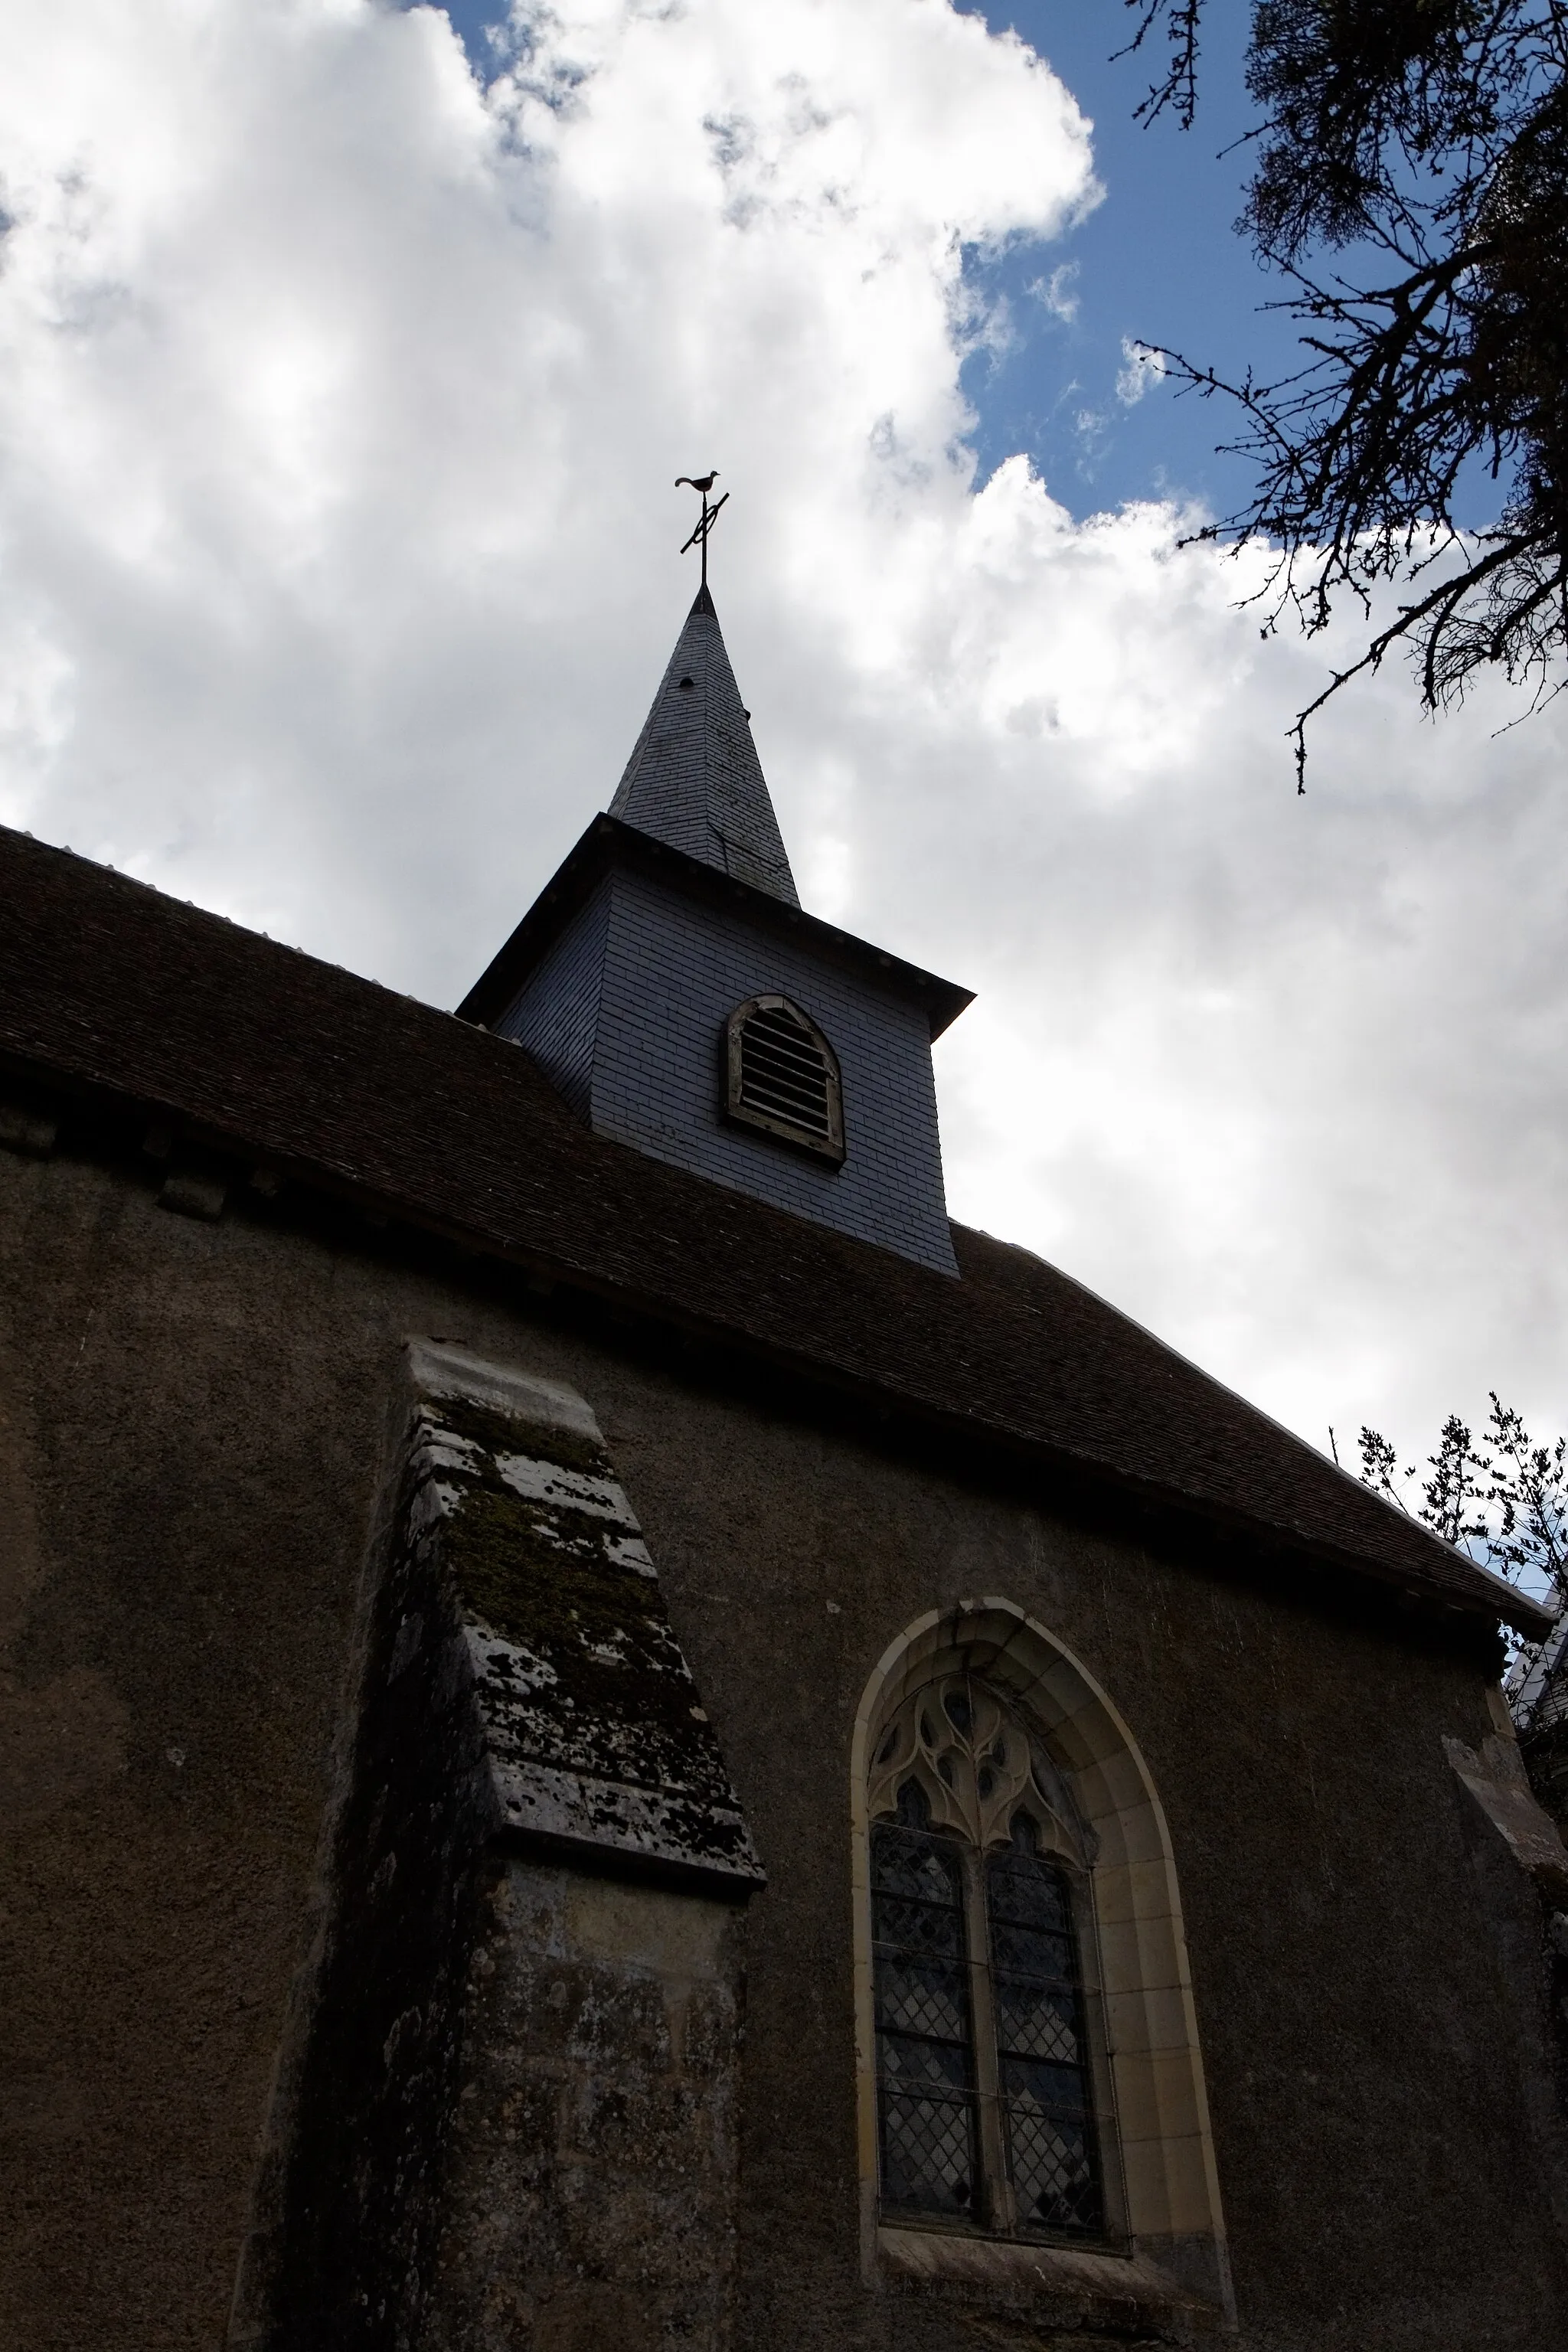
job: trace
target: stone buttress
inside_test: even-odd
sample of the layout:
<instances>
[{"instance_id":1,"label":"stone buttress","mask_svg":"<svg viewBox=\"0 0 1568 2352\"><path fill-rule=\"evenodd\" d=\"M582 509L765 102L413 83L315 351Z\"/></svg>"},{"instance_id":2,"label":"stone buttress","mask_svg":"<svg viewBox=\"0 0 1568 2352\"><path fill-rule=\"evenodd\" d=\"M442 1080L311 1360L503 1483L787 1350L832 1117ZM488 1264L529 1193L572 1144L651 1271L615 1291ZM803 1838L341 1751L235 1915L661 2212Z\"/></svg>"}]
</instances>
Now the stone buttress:
<instances>
[{"instance_id":1,"label":"stone buttress","mask_svg":"<svg viewBox=\"0 0 1568 2352\"><path fill-rule=\"evenodd\" d=\"M377 1589L368 1604L358 1733L336 1828L326 1916L276 2096L272 2139L229 2339L235 2349L458 2352L512 2344L722 2347L727 2341L733 2254L734 2086L743 1906L764 1878L710 1726L670 1625L656 1571L589 1407L574 1391L417 1340L407 1353L412 1391Z\"/></svg>"}]
</instances>

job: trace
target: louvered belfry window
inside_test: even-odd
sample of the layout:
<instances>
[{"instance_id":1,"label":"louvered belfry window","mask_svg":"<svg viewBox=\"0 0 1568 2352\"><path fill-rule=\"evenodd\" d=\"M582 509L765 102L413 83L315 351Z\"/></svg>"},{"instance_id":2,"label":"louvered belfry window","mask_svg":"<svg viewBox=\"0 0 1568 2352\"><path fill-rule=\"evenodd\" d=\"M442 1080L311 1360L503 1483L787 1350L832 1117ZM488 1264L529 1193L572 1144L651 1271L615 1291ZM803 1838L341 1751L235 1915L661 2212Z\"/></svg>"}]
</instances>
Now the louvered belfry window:
<instances>
[{"instance_id":1,"label":"louvered belfry window","mask_svg":"<svg viewBox=\"0 0 1568 2352\"><path fill-rule=\"evenodd\" d=\"M782 995L767 994L750 999L731 1014L725 1027L723 1066L725 1114L731 1120L763 1131L838 1166L845 1158L842 1092L837 1060L825 1034L808 1014Z\"/></svg>"},{"instance_id":2,"label":"louvered belfry window","mask_svg":"<svg viewBox=\"0 0 1568 2352\"><path fill-rule=\"evenodd\" d=\"M1075 1876L1082 1878L1081 1825L1066 1819L1063 1790L1010 1708L964 1677L953 1676L910 1702L879 1744L871 1842L871 1895L881 2206L889 2215L945 2219L994 2235L1102 2239L1106 2224Z\"/></svg>"}]
</instances>

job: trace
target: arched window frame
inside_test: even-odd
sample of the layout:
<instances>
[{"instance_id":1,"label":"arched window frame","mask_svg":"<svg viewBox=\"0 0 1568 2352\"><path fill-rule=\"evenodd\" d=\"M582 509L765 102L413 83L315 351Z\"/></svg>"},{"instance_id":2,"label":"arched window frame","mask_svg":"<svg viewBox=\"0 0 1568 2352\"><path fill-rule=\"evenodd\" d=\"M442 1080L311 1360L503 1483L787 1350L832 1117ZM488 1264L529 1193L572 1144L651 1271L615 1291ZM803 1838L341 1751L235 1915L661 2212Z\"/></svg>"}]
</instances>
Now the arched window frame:
<instances>
[{"instance_id":1,"label":"arched window frame","mask_svg":"<svg viewBox=\"0 0 1568 2352\"><path fill-rule=\"evenodd\" d=\"M1071 2292L1098 2279L1106 2291L1196 2297L1235 2323L1235 2303L1177 1880L1168 1825L1153 1781L1127 1725L1100 1684L1063 1643L1011 1601L993 1596L924 1615L891 1642L868 1679L856 1719L851 1760L857 2073L863 2267L868 2284L889 2275L932 2283L944 2277L1030 2291L1058 2283ZM999 2238L976 2228L927 2220L917 2227L880 2210L870 1867L871 1791L876 1755L889 1723L910 1694L949 1674L965 1674L993 1686L1015 1705L1039 1736L1095 1847L1088 1870L1086 1922L1092 1922L1113 2170L1108 2168L1106 2250Z\"/></svg>"},{"instance_id":2,"label":"arched window frame","mask_svg":"<svg viewBox=\"0 0 1568 2352\"><path fill-rule=\"evenodd\" d=\"M846 1155L841 1072L837 1056L822 1029L796 1002L774 992L755 995L737 1006L726 1019L721 1038L722 1110L728 1121L763 1132L837 1168L843 1164ZM826 1083L827 1136L817 1136L805 1127L743 1100L743 1030L755 1013L781 1010L801 1025L820 1056Z\"/></svg>"}]
</instances>

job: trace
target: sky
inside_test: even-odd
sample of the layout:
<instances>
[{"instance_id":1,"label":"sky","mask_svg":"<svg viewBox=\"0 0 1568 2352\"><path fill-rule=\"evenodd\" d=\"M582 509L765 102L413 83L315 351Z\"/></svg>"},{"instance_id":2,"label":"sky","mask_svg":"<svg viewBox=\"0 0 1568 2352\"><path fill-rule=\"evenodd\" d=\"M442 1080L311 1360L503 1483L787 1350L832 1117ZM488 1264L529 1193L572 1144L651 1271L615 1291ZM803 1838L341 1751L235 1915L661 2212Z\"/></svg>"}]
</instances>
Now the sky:
<instances>
[{"instance_id":1,"label":"sky","mask_svg":"<svg viewBox=\"0 0 1568 2352\"><path fill-rule=\"evenodd\" d=\"M1414 1461L1451 1408L1479 1420L1491 1387L1552 1431L1568 1420L1561 1207L1565 1173L1563 705L1525 724L1496 691L1434 725L1398 666L1344 695L1317 728L1307 797L1296 796L1286 730L1339 649L1258 630L1259 562L1181 542L1246 488L1209 409L1130 369L1124 341L1163 341L1226 364L1289 349L1257 268L1232 234L1246 157L1220 152L1246 120L1238 58L1218 43L1198 131L1131 121L1144 79L1110 0L1045 0L989 19L935 0L569 0L518 10L494 43L479 16L346 0L0 1L0 817L434 1003L454 1004L614 788L694 589L680 475L717 464L732 499L714 541L714 593L806 905L978 992L936 1054L952 1211L1052 1258L1319 1445L1374 1423Z\"/></svg>"}]
</instances>

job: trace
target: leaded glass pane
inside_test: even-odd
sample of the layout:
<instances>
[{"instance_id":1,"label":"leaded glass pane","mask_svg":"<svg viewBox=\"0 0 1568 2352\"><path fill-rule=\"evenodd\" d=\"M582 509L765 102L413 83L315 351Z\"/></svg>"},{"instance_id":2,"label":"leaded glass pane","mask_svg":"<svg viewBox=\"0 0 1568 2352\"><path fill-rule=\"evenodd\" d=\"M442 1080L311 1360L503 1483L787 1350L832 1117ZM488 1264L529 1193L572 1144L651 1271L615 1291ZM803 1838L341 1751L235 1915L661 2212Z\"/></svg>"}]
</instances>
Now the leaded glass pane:
<instances>
[{"instance_id":1,"label":"leaded glass pane","mask_svg":"<svg viewBox=\"0 0 1568 2352\"><path fill-rule=\"evenodd\" d=\"M1087 2117L1068 2116L1025 2093L1005 2101L1008 2158L1020 2224L1095 2235L1101 2228L1101 2206L1091 2123Z\"/></svg>"},{"instance_id":2,"label":"leaded glass pane","mask_svg":"<svg viewBox=\"0 0 1568 2352\"><path fill-rule=\"evenodd\" d=\"M952 2044L892 2031L884 2033L883 2078L889 2088L906 2095L931 2094L946 2098L962 2098L971 2085L968 2053L963 2044Z\"/></svg>"},{"instance_id":3,"label":"leaded glass pane","mask_svg":"<svg viewBox=\"0 0 1568 2352\"><path fill-rule=\"evenodd\" d=\"M872 1834L873 1924L879 2089L879 2105L883 2199L888 2206L965 2215L974 2210L976 2173L973 2049L959 1855L951 1843L917 1828L879 1823ZM901 1822L919 1816L912 1802L900 1808Z\"/></svg>"},{"instance_id":4,"label":"leaded glass pane","mask_svg":"<svg viewBox=\"0 0 1568 2352\"><path fill-rule=\"evenodd\" d=\"M889 2207L969 2215L973 2202L973 2103L907 2097L883 2090L881 2139L883 2200Z\"/></svg>"},{"instance_id":5,"label":"leaded glass pane","mask_svg":"<svg viewBox=\"0 0 1568 2352\"><path fill-rule=\"evenodd\" d=\"M999 2046L1004 2051L1071 2065L1081 2065L1084 2058L1076 1996L1069 1991L1040 1987L1017 1979L998 1977L994 1985Z\"/></svg>"},{"instance_id":6,"label":"leaded glass pane","mask_svg":"<svg viewBox=\"0 0 1568 2352\"><path fill-rule=\"evenodd\" d=\"M997 2027L999 2081L1008 2165L1020 2226L1095 2234L1104 2226L1071 1910L1071 1888L1065 1871L1033 1850L1033 1826L1020 1820L1012 1846L991 1856L985 1868L993 1980Z\"/></svg>"},{"instance_id":7,"label":"leaded glass pane","mask_svg":"<svg viewBox=\"0 0 1568 2352\"><path fill-rule=\"evenodd\" d=\"M1021 1928L1037 1928L1069 1936L1072 1929L1070 1895L1064 1871L1037 1854L1016 1843L993 1856L990 1874L992 1915L994 1920L1011 1923Z\"/></svg>"},{"instance_id":8,"label":"leaded glass pane","mask_svg":"<svg viewBox=\"0 0 1568 2352\"><path fill-rule=\"evenodd\" d=\"M1037 1979L1071 1980L1074 1966L1074 1947L1070 1935L1047 1934L1013 1925L993 1914L993 1957L994 1966Z\"/></svg>"},{"instance_id":9,"label":"leaded glass pane","mask_svg":"<svg viewBox=\"0 0 1568 2352\"><path fill-rule=\"evenodd\" d=\"M883 1946L889 1962L879 1989L878 2017L879 2028L889 2032L914 2033L962 2045L966 2044L969 2035L967 1971L962 1961L943 1968L925 1966L890 1947Z\"/></svg>"}]
</instances>

